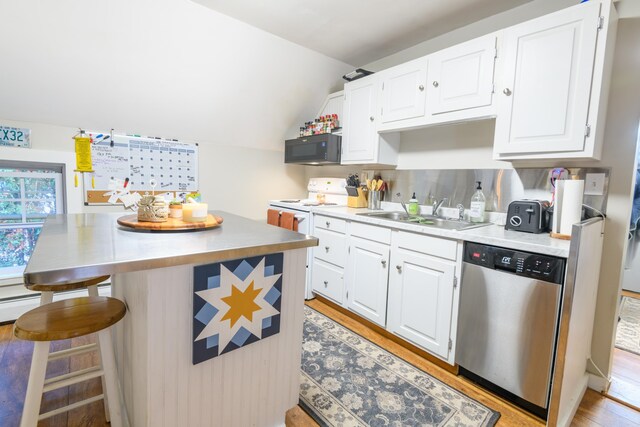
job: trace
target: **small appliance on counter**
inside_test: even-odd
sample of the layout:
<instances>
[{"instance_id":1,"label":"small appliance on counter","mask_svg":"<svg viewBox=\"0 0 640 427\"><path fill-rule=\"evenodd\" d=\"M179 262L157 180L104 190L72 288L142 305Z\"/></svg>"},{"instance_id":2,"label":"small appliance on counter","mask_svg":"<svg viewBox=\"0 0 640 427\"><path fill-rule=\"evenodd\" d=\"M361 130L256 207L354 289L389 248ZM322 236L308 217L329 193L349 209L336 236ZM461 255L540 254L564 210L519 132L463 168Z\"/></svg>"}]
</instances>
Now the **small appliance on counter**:
<instances>
[{"instance_id":1,"label":"small appliance on counter","mask_svg":"<svg viewBox=\"0 0 640 427\"><path fill-rule=\"evenodd\" d=\"M550 202L541 200L518 200L510 203L508 209L505 227L506 230L512 230L537 234L547 232L549 228L549 212Z\"/></svg>"}]
</instances>

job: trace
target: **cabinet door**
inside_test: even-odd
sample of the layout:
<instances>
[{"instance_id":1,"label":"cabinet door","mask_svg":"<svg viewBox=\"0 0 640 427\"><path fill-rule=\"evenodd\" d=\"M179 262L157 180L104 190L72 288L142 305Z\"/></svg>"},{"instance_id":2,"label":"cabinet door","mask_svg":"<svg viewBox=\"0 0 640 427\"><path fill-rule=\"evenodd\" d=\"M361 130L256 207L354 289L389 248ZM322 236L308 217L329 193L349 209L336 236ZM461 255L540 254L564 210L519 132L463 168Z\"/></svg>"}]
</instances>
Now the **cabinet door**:
<instances>
[{"instance_id":1,"label":"cabinet door","mask_svg":"<svg viewBox=\"0 0 640 427\"><path fill-rule=\"evenodd\" d=\"M348 308L369 320L384 327L386 322L388 266L390 248L386 245L353 237L350 240L350 252L346 270L347 292L346 304Z\"/></svg>"},{"instance_id":2,"label":"cabinet door","mask_svg":"<svg viewBox=\"0 0 640 427\"><path fill-rule=\"evenodd\" d=\"M504 55L503 84L497 95L497 114L494 149L496 155L512 153L545 153L582 151L584 147L597 36L600 6L599 2L588 2L509 28L504 32Z\"/></svg>"},{"instance_id":3,"label":"cabinet door","mask_svg":"<svg viewBox=\"0 0 640 427\"><path fill-rule=\"evenodd\" d=\"M493 90L494 67L496 52L496 37L493 35L473 40L438 52L429 57L429 83L427 87L427 103L431 114L437 114L491 105Z\"/></svg>"},{"instance_id":4,"label":"cabinet door","mask_svg":"<svg viewBox=\"0 0 640 427\"><path fill-rule=\"evenodd\" d=\"M395 250L391 262L391 270L389 280L388 330L444 359L449 359L449 343L451 328L455 273L455 263L408 251L400 250Z\"/></svg>"},{"instance_id":5,"label":"cabinet door","mask_svg":"<svg viewBox=\"0 0 640 427\"><path fill-rule=\"evenodd\" d=\"M418 60L409 62L385 71L381 74L382 82L382 104L381 119L383 123L425 116L425 112L427 61L426 57Z\"/></svg>"},{"instance_id":6,"label":"cabinet door","mask_svg":"<svg viewBox=\"0 0 640 427\"><path fill-rule=\"evenodd\" d=\"M345 84L345 96L341 162L375 162L377 143L376 119L377 97L377 77L373 75Z\"/></svg>"}]
</instances>

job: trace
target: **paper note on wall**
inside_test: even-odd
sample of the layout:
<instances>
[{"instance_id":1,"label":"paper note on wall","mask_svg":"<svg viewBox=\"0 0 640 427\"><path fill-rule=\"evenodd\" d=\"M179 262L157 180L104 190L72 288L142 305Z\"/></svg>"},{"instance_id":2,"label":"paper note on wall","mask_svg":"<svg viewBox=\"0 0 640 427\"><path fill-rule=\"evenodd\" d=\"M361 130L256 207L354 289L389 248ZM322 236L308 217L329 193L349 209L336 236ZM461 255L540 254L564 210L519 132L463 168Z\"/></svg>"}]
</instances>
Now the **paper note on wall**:
<instances>
[{"instance_id":1,"label":"paper note on wall","mask_svg":"<svg viewBox=\"0 0 640 427\"><path fill-rule=\"evenodd\" d=\"M91 157L91 141L90 137L81 136L77 136L73 139L75 139L76 167L76 171L83 172L93 172L92 162Z\"/></svg>"}]
</instances>

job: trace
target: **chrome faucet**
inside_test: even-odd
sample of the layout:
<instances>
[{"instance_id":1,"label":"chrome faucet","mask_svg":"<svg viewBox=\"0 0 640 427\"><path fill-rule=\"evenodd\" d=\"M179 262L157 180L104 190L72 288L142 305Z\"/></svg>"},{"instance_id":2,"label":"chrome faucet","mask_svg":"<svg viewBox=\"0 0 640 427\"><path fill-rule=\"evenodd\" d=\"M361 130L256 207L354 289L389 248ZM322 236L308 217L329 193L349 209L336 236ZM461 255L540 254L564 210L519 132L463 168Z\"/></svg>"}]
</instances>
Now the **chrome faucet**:
<instances>
[{"instance_id":1,"label":"chrome faucet","mask_svg":"<svg viewBox=\"0 0 640 427\"><path fill-rule=\"evenodd\" d=\"M447 198L444 198L439 201L436 200L433 204L433 208L432 215L437 216L435 217L439 216L437 212L438 210L444 202L448 200Z\"/></svg>"},{"instance_id":2,"label":"chrome faucet","mask_svg":"<svg viewBox=\"0 0 640 427\"><path fill-rule=\"evenodd\" d=\"M462 204L458 204L456 207L458 210L459 215L458 218L459 221L463 221L464 220L464 216L465 208Z\"/></svg>"},{"instance_id":3,"label":"chrome faucet","mask_svg":"<svg viewBox=\"0 0 640 427\"><path fill-rule=\"evenodd\" d=\"M395 195L399 198L400 202L400 203L407 215L410 216L410 215L407 208L405 202L402 200L401 193L399 192Z\"/></svg>"}]
</instances>

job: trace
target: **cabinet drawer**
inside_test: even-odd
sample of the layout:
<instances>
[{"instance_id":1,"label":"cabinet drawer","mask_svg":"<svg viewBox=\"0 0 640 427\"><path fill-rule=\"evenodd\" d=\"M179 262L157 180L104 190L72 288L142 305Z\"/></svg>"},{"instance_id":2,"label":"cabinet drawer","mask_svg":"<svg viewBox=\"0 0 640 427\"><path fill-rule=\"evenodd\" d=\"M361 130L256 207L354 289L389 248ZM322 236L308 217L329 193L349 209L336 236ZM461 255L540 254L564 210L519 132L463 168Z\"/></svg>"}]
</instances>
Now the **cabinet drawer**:
<instances>
[{"instance_id":1,"label":"cabinet drawer","mask_svg":"<svg viewBox=\"0 0 640 427\"><path fill-rule=\"evenodd\" d=\"M390 244L391 240L391 229L383 227L370 225L356 222L352 222L350 226L350 234L361 238L378 242L386 244Z\"/></svg>"},{"instance_id":2,"label":"cabinet drawer","mask_svg":"<svg viewBox=\"0 0 640 427\"><path fill-rule=\"evenodd\" d=\"M322 229L316 229L315 235L319 240L319 246L314 247L314 257L344 268L347 252L346 235Z\"/></svg>"},{"instance_id":3,"label":"cabinet drawer","mask_svg":"<svg viewBox=\"0 0 640 427\"><path fill-rule=\"evenodd\" d=\"M314 258L313 266L312 281L312 287L313 291L326 297L342 305L343 303L344 288L343 269Z\"/></svg>"},{"instance_id":4,"label":"cabinet drawer","mask_svg":"<svg viewBox=\"0 0 640 427\"><path fill-rule=\"evenodd\" d=\"M344 234L346 231L346 221L342 219L335 218L326 216L316 215L314 219L314 227L329 230L340 233Z\"/></svg>"},{"instance_id":5,"label":"cabinet drawer","mask_svg":"<svg viewBox=\"0 0 640 427\"><path fill-rule=\"evenodd\" d=\"M404 249L455 261L457 257L457 241L436 237L405 232L398 232L397 239L397 246Z\"/></svg>"}]
</instances>

